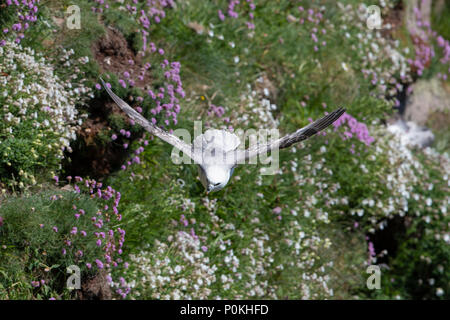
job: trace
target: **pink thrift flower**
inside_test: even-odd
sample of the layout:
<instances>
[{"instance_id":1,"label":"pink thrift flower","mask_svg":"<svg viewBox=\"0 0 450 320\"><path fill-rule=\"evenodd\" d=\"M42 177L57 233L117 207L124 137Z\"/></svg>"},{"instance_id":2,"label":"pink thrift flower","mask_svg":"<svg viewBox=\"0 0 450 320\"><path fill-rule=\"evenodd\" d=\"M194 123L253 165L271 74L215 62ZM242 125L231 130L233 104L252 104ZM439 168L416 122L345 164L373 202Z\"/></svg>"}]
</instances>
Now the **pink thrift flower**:
<instances>
[{"instance_id":1,"label":"pink thrift flower","mask_svg":"<svg viewBox=\"0 0 450 320\"><path fill-rule=\"evenodd\" d=\"M218 16L221 21L224 21L225 20L225 16L221 10L218 10Z\"/></svg>"},{"instance_id":2,"label":"pink thrift flower","mask_svg":"<svg viewBox=\"0 0 450 320\"><path fill-rule=\"evenodd\" d=\"M278 214L280 214L282 210L281 207L277 207L273 209L273 213Z\"/></svg>"}]
</instances>

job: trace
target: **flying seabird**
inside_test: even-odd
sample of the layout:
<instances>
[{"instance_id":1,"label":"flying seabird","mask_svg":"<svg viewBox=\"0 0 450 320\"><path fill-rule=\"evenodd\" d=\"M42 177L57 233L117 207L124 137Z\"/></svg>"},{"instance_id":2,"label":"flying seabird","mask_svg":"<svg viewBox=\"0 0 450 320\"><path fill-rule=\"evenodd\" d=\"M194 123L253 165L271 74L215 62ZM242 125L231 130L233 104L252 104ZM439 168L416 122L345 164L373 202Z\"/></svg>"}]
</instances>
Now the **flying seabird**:
<instances>
[{"instance_id":1,"label":"flying seabird","mask_svg":"<svg viewBox=\"0 0 450 320\"><path fill-rule=\"evenodd\" d=\"M118 106L133 120L149 132L178 149L194 161L198 166L200 179L207 192L217 191L225 187L233 173L235 167L239 164L244 164L246 160L253 158L261 154L265 154L275 149L283 149L308 138L325 129L340 117L347 110L344 108L339 108L323 117L298 130L279 139L262 144L258 144L245 150L238 148L241 142L238 136L233 133L224 130L210 129L195 138L193 144L189 144L183 141L176 136L164 130L153 124L132 108L109 89L101 78L103 85L108 93Z\"/></svg>"}]
</instances>

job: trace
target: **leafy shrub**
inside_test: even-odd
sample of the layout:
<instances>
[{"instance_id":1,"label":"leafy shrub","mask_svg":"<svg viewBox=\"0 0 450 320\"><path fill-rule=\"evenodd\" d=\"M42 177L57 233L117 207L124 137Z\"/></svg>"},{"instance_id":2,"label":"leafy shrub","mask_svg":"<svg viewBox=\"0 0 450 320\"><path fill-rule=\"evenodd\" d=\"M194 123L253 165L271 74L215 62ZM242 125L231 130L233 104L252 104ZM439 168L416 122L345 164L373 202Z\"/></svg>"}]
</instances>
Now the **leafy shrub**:
<instances>
[{"instance_id":1,"label":"leafy shrub","mask_svg":"<svg viewBox=\"0 0 450 320\"><path fill-rule=\"evenodd\" d=\"M34 195L10 198L0 207L0 215L2 222L0 228L0 271L3 275L0 281L0 298L24 297L31 298L70 298L75 296L66 287L67 274L65 269L72 265L78 266L82 274L82 281L101 272L110 272L116 267L124 265L121 257L125 231L116 225L121 216L116 209L120 199L120 193L109 187L101 189L102 185L93 181L84 181L77 177L71 191L53 188ZM106 278L112 282L110 273ZM13 285L18 282L19 286Z\"/></svg>"},{"instance_id":2,"label":"leafy shrub","mask_svg":"<svg viewBox=\"0 0 450 320\"><path fill-rule=\"evenodd\" d=\"M12 42L6 42L5 46L0 47L0 62L2 69L0 76L0 81L2 88L0 94L0 116L1 120L0 125L0 182L9 186L22 188L29 184L36 184L37 178L36 174L41 171L50 172L59 168L61 160L64 156L64 150L70 150L70 141L76 138L75 133L82 120L75 108L75 103L83 103L83 96L91 90L81 85L77 87L62 81L55 75L53 67L47 63L45 59L31 49L22 47Z\"/></svg>"},{"instance_id":3,"label":"leafy shrub","mask_svg":"<svg viewBox=\"0 0 450 320\"><path fill-rule=\"evenodd\" d=\"M348 162L348 152L336 153L343 141L334 141L334 148L325 154L327 160L322 170L332 170L340 186L338 193L341 199L340 203L330 218L336 221L344 221L355 229L362 229L368 236L368 254L366 264L379 264L382 268L382 290L374 292L362 290L360 294L381 298L432 299L447 297L449 293L448 280L450 276L448 272L449 257L448 246L450 242L448 209L450 200L448 196L448 185L449 159L447 154L440 154L429 148L422 150L414 150L402 143L401 136L397 134L393 135L383 128L371 128L374 141L369 148L355 143L350 151L356 155ZM382 239L382 233L390 239Z\"/></svg>"}]
</instances>

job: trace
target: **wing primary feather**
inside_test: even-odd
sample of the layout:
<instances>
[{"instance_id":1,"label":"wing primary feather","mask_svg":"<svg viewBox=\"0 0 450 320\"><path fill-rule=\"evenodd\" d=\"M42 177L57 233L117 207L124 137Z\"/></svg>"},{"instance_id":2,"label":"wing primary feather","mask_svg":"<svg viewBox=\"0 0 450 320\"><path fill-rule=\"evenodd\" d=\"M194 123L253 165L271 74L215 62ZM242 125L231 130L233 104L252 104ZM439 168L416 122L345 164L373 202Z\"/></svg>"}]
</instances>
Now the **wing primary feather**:
<instances>
[{"instance_id":1,"label":"wing primary feather","mask_svg":"<svg viewBox=\"0 0 450 320\"><path fill-rule=\"evenodd\" d=\"M110 96L121 109L132 119L141 126L152 134L158 137L164 141L174 146L180 150L192 159L197 162L198 160L196 156L194 159L194 153L192 149L192 145L190 145L184 142L177 137L158 127L150 122L141 115L115 94L112 91L106 84L102 78L100 78L103 85L107 92Z\"/></svg>"},{"instance_id":2,"label":"wing primary feather","mask_svg":"<svg viewBox=\"0 0 450 320\"><path fill-rule=\"evenodd\" d=\"M333 123L345 113L346 109L344 108L339 108L334 111L314 122L305 127L300 129L293 133L282 138L279 147L280 149L288 147L295 143L299 142L308 138L323 130Z\"/></svg>"},{"instance_id":3,"label":"wing primary feather","mask_svg":"<svg viewBox=\"0 0 450 320\"><path fill-rule=\"evenodd\" d=\"M158 132L163 130L159 128L152 124L136 111L133 109L125 102L114 93L106 84L102 78L100 78L101 81L103 85L107 92L110 96L120 108L121 109L131 118L145 128L151 133L158 136Z\"/></svg>"},{"instance_id":4,"label":"wing primary feather","mask_svg":"<svg viewBox=\"0 0 450 320\"><path fill-rule=\"evenodd\" d=\"M255 146L246 150L239 150L236 159L236 163L241 164L245 163L245 160L252 158L262 153L267 152L276 148L282 149L289 147L294 144L306 139L314 135L323 130L333 123L343 115L346 111L346 109L341 107L332 112L327 115L304 127L291 134L285 136L272 142Z\"/></svg>"}]
</instances>

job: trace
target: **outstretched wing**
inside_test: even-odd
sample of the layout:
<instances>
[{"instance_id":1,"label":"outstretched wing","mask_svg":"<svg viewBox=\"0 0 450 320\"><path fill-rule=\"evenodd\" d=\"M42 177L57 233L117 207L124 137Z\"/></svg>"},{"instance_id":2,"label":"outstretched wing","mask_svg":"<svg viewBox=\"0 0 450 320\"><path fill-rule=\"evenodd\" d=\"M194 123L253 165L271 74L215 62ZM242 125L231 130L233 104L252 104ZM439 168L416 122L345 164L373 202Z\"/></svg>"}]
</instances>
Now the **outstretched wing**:
<instances>
[{"instance_id":1,"label":"outstretched wing","mask_svg":"<svg viewBox=\"0 0 450 320\"><path fill-rule=\"evenodd\" d=\"M245 163L245 161L254 157L260 154L269 152L269 151L277 148L280 149L287 148L294 144L307 139L317 133L326 128L334 122L345 113L346 109L344 108L339 108L320 119L300 129L293 133L271 142L264 144L259 144L254 147L250 148L246 150L237 150L236 163L241 164Z\"/></svg>"},{"instance_id":2,"label":"outstretched wing","mask_svg":"<svg viewBox=\"0 0 450 320\"><path fill-rule=\"evenodd\" d=\"M152 134L156 136L180 150L196 162L197 160L193 150L192 145L186 143L181 140L177 137L158 127L150 122L137 112L133 109L125 102L112 92L112 91L105 83L101 77L100 79L102 82L104 87L108 93L118 106L132 119L139 124L145 129Z\"/></svg>"}]
</instances>

